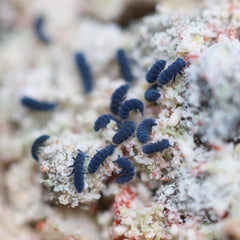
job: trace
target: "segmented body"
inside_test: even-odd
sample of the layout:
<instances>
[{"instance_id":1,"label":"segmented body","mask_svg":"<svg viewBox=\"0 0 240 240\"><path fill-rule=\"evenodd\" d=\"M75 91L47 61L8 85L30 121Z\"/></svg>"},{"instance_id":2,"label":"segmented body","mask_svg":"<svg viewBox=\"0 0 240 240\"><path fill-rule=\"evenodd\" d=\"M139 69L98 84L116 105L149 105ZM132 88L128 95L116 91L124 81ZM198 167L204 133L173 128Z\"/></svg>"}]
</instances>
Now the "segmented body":
<instances>
[{"instance_id":1,"label":"segmented body","mask_svg":"<svg viewBox=\"0 0 240 240\"><path fill-rule=\"evenodd\" d=\"M110 121L111 120L115 121L117 124L119 128L121 125L118 119L113 116L109 114L105 114L101 115L95 122L94 127L95 132L99 131L100 129L105 127Z\"/></svg>"},{"instance_id":2,"label":"segmented body","mask_svg":"<svg viewBox=\"0 0 240 240\"><path fill-rule=\"evenodd\" d=\"M76 54L75 52L75 61L78 71L82 78L83 84L84 89L85 93L90 93L92 91L93 85L93 81L92 76L91 69L89 65L86 60L85 54L81 52L77 52Z\"/></svg>"},{"instance_id":3,"label":"segmented body","mask_svg":"<svg viewBox=\"0 0 240 240\"><path fill-rule=\"evenodd\" d=\"M144 145L142 149L145 154L153 154L160 151L161 152L165 149L170 148L168 147L172 147L171 146L168 140L166 139L161 140L163 141L158 141L157 143L153 143L146 145Z\"/></svg>"},{"instance_id":4,"label":"segmented body","mask_svg":"<svg viewBox=\"0 0 240 240\"><path fill-rule=\"evenodd\" d=\"M88 166L88 172L91 173L95 173L98 169L101 163L104 166L103 162L106 161L106 158L114 153L115 147L113 144L110 144L103 149L97 152L93 157L90 162Z\"/></svg>"},{"instance_id":5,"label":"segmented body","mask_svg":"<svg viewBox=\"0 0 240 240\"><path fill-rule=\"evenodd\" d=\"M125 121L122 125L120 129L118 131L113 137L112 142L115 144L120 144L125 141L134 133L135 129L135 127L136 127L134 122L132 121Z\"/></svg>"},{"instance_id":6,"label":"segmented body","mask_svg":"<svg viewBox=\"0 0 240 240\"><path fill-rule=\"evenodd\" d=\"M38 155L40 150L41 150L41 147L43 147L44 142L49 138L51 137L48 135L42 135L36 139L33 143L31 149L31 153L33 158L37 161L39 161Z\"/></svg>"},{"instance_id":7,"label":"segmented body","mask_svg":"<svg viewBox=\"0 0 240 240\"><path fill-rule=\"evenodd\" d=\"M85 156L83 152L82 151L78 149L79 152L76 158L73 157L74 163L74 164L68 167L72 167L73 169L72 173L68 175L70 177L73 173L74 175L73 179L74 181L74 185L78 192L79 193L81 193L83 191L84 187L84 167L83 165L85 160Z\"/></svg>"},{"instance_id":8,"label":"segmented body","mask_svg":"<svg viewBox=\"0 0 240 240\"><path fill-rule=\"evenodd\" d=\"M36 17L36 18L34 22L34 30L37 37L41 42L45 44L49 44L51 43L51 39L46 35L43 28L44 22L44 18L43 16L40 16Z\"/></svg>"},{"instance_id":9,"label":"segmented body","mask_svg":"<svg viewBox=\"0 0 240 240\"><path fill-rule=\"evenodd\" d=\"M131 72L131 70L129 61L124 50L122 49L118 49L116 53L118 63L120 67L120 71L125 81L130 82L134 81L133 80L132 70Z\"/></svg>"},{"instance_id":10,"label":"segmented body","mask_svg":"<svg viewBox=\"0 0 240 240\"><path fill-rule=\"evenodd\" d=\"M145 99L150 102L154 102L154 104L161 95L157 89L157 84L156 84L152 86L148 89L146 91L144 95Z\"/></svg>"},{"instance_id":11,"label":"segmented body","mask_svg":"<svg viewBox=\"0 0 240 240\"><path fill-rule=\"evenodd\" d=\"M160 72L165 68L166 64L167 61L165 60L157 60L150 69L147 73L146 76L146 80L150 83L152 83L156 81L158 76L159 76Z\"/></svg>"},{"instance_id":12,"label":"segmented body","mask_svg":"<svg viewBox=\"0 0 240 240\"><path fill-rule=\"evenodd\" d=\"M121 86L114 91L111 98L110 108L111 112L117 115L119 110L120 104L121 106L123 99L124 101L124 98L130 87L130 85L129 84L125 84Z\"/></svg>"},{"instance_id":13,"label":"segmented body","mask_svg":"<svg viewBox=\"0 0 240 240\"><path fill-rule=\"evenodd\" d=\"M150 119L146 119L141 122L137 130L137 137L139 141L139 142L144 143L146 143L149 139L149 134L151 131L153 126L158 125L156 124L154 119L148 118Z\"/></svg>"},{"instance_id":14,"label":"segmented body","mask_svg":"<svg viewBox=\"0 0 240 240\"><path fill-rule=\"evenodd\" d=\"M185 60L181 58L177 58L175 62L174 62L165 70L161 72L158 78L158 82L162 85L168 84L171 80L173 77L175 80L176 75L186 66L186 64Z\"/></svg>"},{"instance_id":15,"label":"segmented body","mask_svg":"<svg viewBox=\"0 0 240 240\"><path fill-rule=\"evenodd\" d=\"M141 113L143 117L143 115L144 105L141 100L137 99L131 99L126 101L120 106L119 110L119 114L120 118L125 119L127 119L129 116L130 111L134 110L135 111L139 110Z\"/></svg>"},{"instance_id":16,"label":"segmented body","mask_svg":"<svg viewBox=\"0 0 240 240\"><path fill-rule=\"evenodd\" d=\"M21 100L21 104L26 107L32 110L43 111L50 111L56 108L57 104L58 103L51 103L44 101L39 101L35 99L28 97L23 97Z\"/></svg>"},{"instance_id":17,"label":"segmented body","mask_svg":"<svg viewBox=\"0 0 240 240\"><path fill-rule=\"evenodd\" d=\"M132 163L127 159L129 158L123 157L121 159L119 155L118 158L118 159L112 162L119 164L118 165L118 167L122 169L119 174L120 176L114 180L116 181L114 182L121 184L128 182L133 179L133 178L135 175L135 168Z\"/></svg>"}]
</instances>

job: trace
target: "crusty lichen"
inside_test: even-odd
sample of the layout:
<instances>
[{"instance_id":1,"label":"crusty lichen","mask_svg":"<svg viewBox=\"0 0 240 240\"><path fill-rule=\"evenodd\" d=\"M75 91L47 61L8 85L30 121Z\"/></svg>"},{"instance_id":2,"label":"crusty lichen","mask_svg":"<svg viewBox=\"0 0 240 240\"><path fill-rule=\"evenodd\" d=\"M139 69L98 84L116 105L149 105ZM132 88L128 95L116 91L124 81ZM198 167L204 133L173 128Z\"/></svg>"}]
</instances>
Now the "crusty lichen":
<instances>
[{"instance_id":1,"label":"crusty lichen","mask_svg":"<svg viewBox=\"0 0 240 240\"><path fill-rule=\"evenodd\" d=\"M239 161L240 157L239 136L239 47L240 7L237 1L225 1L204 10L195 10L184 15L174 12L167 6L174 6L175 1L158 5L155 14L144 18L125 30L112 23L101 23L78 14L74 1L63 1L55 8L45 2L35 3L28 7L27 1L12 1L13 15L9 20L20 19L22 24L14 26L9 33L4 33L9 37L0 39L1 43L0 98L0 132L1 174L1 203L10 207L12 211L0 211L5 215L13 215L13 225L24 230L28 236L40 235L42 239L97 239L101 237L105 239L221 239L240 238L239 228L240 218ZM87 166L96 152L110 143L117 127L113 121L97 133L93 131L94 122L101 114L110 113L109 107L111 95L116 88L123 84L115 57L115 50L119 47L124 47L130 59L135 79L125 99L138 98L144 102L144 117L139 113L132 112L129 117L138 125L145 118L154 118L157 124L152 129L149 143L167 138L172 146L161 153L147 155L142 152L142 145L134 135L116 148L114 154L108 157L105 166L101 165L95 174L87 174ZM187 63L182 76L178 74L175 80L165 86L159 87L161 96L155 105L144 100L144 93L150 86L145 80L146 70L159 58L167 59L169 65L178 57L184 58ZM94 89L88 96L84 95L79 77L73 59L73 53L80 50L85 52L93 71L94 79ZM40 44L35 37L30 27L30 23L40 8L47 18L46 30L55 43L47 47ZM71 166L79 148L87 155L84 165L84 175L85 187L81 194L76 191L72 177L68 177L72 170L67 166ZM136 169L136 177L129 183L121 186L113 181L120 170L113 162L119 155L128 157ZM34 112L24 108L19 101L24 94L41 100L58 101L58 106L54 112L44 113ZM39 154L39 164L30 157L31 143L43 133L51 136L44 144ZM83 212L82 208L88 208L88 218ZM97 213L97 219L90 217L91 213ZM32 231L26 230L30 224ZM98 16L105 16L101 11ZM116 4L115 0L109 9ZM99 11L96 7L92 12Z\"/></svg>"}]
</instances>

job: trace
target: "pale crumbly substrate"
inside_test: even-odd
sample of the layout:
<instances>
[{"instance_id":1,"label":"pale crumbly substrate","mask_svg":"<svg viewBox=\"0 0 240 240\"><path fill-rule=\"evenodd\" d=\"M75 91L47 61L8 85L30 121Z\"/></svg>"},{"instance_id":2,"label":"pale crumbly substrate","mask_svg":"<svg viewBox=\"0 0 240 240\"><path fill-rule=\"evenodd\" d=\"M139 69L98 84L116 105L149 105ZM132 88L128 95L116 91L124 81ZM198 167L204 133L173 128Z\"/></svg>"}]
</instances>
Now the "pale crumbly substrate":
<instances>
[{"instance_id":1,"label":"pale crumbly substrate","mask_svg":"<svg viewBox=\"0 0 240 240\"><path fill-rule=\"evenodd\" d=\"M197 17L192 18L173 13L159 5L156 14L146 18L132 27L129 32L123 32L116 26L111 24L103 25L91 20L77 20L69 17L62 35L50 25L49 31L57 43L46 48L37 42L30 30L11 33L8 40L2 40L0 51L2 61L1 80L1 131L3 138L0 145L2 173L1 190L4 194L2 201L3 207L7 204L11 211L2 211L6 218L12 213L15 226L30 235L45 239L132 239L225 239L229 238L240 239L238 227L240 222L239 188L240 148L238 144L239 122L239 62L239 43L238 39L240 8L237 4L226 3L203 10ZM67 167L72 164L78 148L90 157L85 160L84 167L86 171L91 157L99 150L109 144L115 132L116 125L111 121L106 128L94 134L93 125L98 116L109 112L110 99L112 92L124 82L118 74L118 67L114 59L115 49L120 46L126 47L134 60L133 69L136 79L128 93L127 99L136 97L144 102L145 107L143 119L139 113L131 113L130 118L138 125L144 119L150 117L156 119L157 126L153 127L149 143L167 138L173 147L152 156L145 155L142 151L142 146L134 136L116 148L114 154L107 159L107 163L94 174L84 174L85 187L82 193L77 193L73 183L73 178L67 176L73 170ZM161 95L157 105L147 103L144 98L144 92L150 86L145 79L145 72L158 58L165 58L170 65L177 57L184 57L188 64L183 76L179 76L167 86L160 88ZM88 96L84 95L73 61L74 50L84 50L94 72L94 91ZM60 102L54 113L34 113L20 106L19 100L24 94L40 99ZM136 168L137 175L130 184L120 185L113 182L119 169L113 162L119 155L127 156ZM39 164L31 158L29 150L34 139L42 134L48 134L52 137L46 143L39 156ZM92 34L96 34L98 38L92 41ZM104 201L114 203L105 205ZM29 232L29 226L35 227ZM92 215L97 212L96 218Z\"/></svg>"}]
</instances>

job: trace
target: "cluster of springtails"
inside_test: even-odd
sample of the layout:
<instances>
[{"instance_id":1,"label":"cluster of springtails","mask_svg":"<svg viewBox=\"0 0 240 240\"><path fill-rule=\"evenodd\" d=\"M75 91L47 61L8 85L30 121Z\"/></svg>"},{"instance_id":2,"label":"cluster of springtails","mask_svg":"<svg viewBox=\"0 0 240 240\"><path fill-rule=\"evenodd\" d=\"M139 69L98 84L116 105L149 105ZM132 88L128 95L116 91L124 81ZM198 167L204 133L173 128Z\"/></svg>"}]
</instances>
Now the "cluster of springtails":
<instances>
[{"instance_id":1,"label":"cluster of springtails","mask_svg":"<svg viewBox=\"0 0 240 240\"><path fill-rule=\"evenodd\" d=\"M107 157L113 154L116 147L131 137L136 129L135 122L126 120L129 116L130 112L139 110L143 116L144 106L141 100L137 99L124 100L130 86L129 84L124 84L115 90L112 95L111 100L110 109L112 113L118 115L121 120L110 114L102 114L95 122L94 129L97 133L101 129L105 128L110 121L114 121L118 128L116 134L112 138L112 142L104 148L96 152L94 156L91 159L88 165L88 173L93 174L99 169L100 165L104 166L104 162L106 162ZM73 179L75 187L80 194L84 187L84 170L83 166L86 156L82 151L78 149L78 153L76 157L73 157L74 163L70 167L74 168L72 172L69 176L74 175ZM116 179L115 180L116 183L123 184L133 179L135 175L135 169L133 165L127 157L120 157L120 154L117 159L112 162L116 163L121 170ZM138 126L137 133L137 137L140 143L147 143L152 127L156 125L155 121L152 119L146 119ZM153 154L159 151L161 152L165 149L171 146L168 141L169 140L164 139L160 142L154 143L143 146L143 152L146 154ZM39 162L38 153L44 145L44 142L50 137L47 135L42 135L34 141L31 151L33 158Z\"/></svg>"},{"instance_id":2,"label":"cluster of springtails","mask_svg":"<svg viewBox=\"0 0 240 240\"><path fill-rule=\"evenodd\" d=\"M112 155L116 147L131 137L134 133L136 126L134 122L127 120L131 111L139 111L143 117L144 106L143 102L136 98L124 101L133 78L129 62L124 50L120 49L115 53L119 64L121 73L127 84L122 85L113 92L110 105L110 111L119 117L108 114L102 114L95 122L94 127L95 133L106 127L111 121L114 121L119 129L115 129L116 133L113 137L111 143L104 148L96 152L89 162L87 174L93 174L99 169L100 165L104 165L108 156ZM166 60L157 60L146 74L146 80L150 83L154 83L145 93L145 100L156 103L157 99L162 95L158 92L158 87L168 83L175 78L178 73L181 74L181 70L186 66L184 59L179 58L164 70L166 64ZM142 149L144 153L150 155L157 152L161 152L171 146L168 140L164 139L155 143L146 144L149 140L151 131L153 126L157 125L154 119L149 118L142 121L137 128L137 137L140 143L145 144ZM74 57L77 68L83 80L83 86L86 93L91 92L93 87L91 69L87 62L83 52L77 52ZM86 156L79 148L77 157L73 157L74 163L70 167L74 169L68 176L74 175L73 180L75 187L80 194L84 188L84 168L83 166ZM128 182L134 178L135 174L135 169L133 165L127 157L119 157L112 163L116 163L121 170L114 182L121 184ZM28 97L23 97L21 100L22 105L32 110L45 111L53 110L57 105L57 103L42 102ZM47 135L42 135L34 141L31 150L32 157L37 161L39 161L38 155L46 140L51 137ZM38 17L35 23L35 31L38 38L44 43L49 44L51 40L44 34L43 27L43 17ZM157 79L158 83L155 83Z\"/></svg>"},{"instance_id":3,"label":"cluster of springtails","mask_svg":"<svg viewBox=\"0 0 240 240\"><path fill-rule=\"evenodd\" d=\"M150 88L146 91L144 96L147 101L155 103L159 98L161 95L158 90L158 87L160 87L163 85L168 84L173 78L175 82L175 78L179 72L179 74L181 74L181 70L186 66L186 64L185 60L181 58L177 58L172 64L168 66L168 68L164 70L164 69L166 65L167 61L162 59L161 60L157 60L146 74L146 78L147 82L152 83L154 83ZM159 83L155 83L156 81Z\"/></svg>"}]
</instances>

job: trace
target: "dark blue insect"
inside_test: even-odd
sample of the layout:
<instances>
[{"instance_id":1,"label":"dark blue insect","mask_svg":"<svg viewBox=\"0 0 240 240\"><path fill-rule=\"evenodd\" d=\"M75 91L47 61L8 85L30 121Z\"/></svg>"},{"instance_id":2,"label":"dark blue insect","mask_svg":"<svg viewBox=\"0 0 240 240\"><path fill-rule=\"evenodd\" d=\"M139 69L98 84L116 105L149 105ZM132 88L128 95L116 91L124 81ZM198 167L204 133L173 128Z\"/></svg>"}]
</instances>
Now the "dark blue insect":
<instances>
[{"instance_id":1,"label":"dark blue insect","mask_svg":"<svg viewBox=\"0 0 240 240\"><path fill-rule=\"evenodd\" d=\"M150 119L147 119L143 120L141 124L139 126L137 130L137 137L139 141L139 142L144 143L146 143L149 139L149 134L151 131L153 126L158 125L156 124L154 119L148 118Z\"/></svg>"},{"instance_id":2,"label":"dark blue insect","mask_svg":"<svg viewBox=\"0 0 240 240\"><path fill-rule=\"evenodd\" d=\"M176 74L177 75L186 65L186 64L185 60L181 58L177 58L175 62L174 62L165 70L161 72L158 78L158 82L162 85L164 85L170 82L173 77L175 81Z\"/></svg>"},{"instance_id":3,"label":"dark blue insect","mask_svg":"<svg viewBox=\"0 0 240 240\"><path fill-rule=\"evenodd\" d=\"M172 147L171 146L168 140L166 139L161 140L163 141L158 141L157 143L153 143L146 145L143 146L143 152L146 154L153 154L160 151L161 152L165 149L170 148L168 147Z\"/></svg>"},{"instance_id":4,"label":"dark blue insect","mask_svg":"<svg viewBox=\"0 0 240 240\"><path fill-rule=\"evenodd\" d=\"M120 158L120 155L118 155L118 159L112 162L119 164L118 165L118 167L123 169L119 172L119 177L115 179L115 182L118 183L122 184L128 182L133 179L133 178L135 175L135 169L133 165L128 159L129 158L124 157Z\"/></svg>"},{"instance_id":5,"label":"dark blue insect","mask_svg":"<svg viewBox=\"0 0 240 240\"><path fill-rule=\"evenodd\" d=\"M46 35L43 29L44 22L44 18L43 16L39 16L37 17L36 18L34 24L34 29L35 33L39 40L45 44L49 44L51 43L51 39Z\"/></svg>"},{"instance_id":6,"label":"dark blue insect","mask_svg":"<svg viewBox=\"0 0 240 240\"><path fill-rule=\"evenodd\" d=\"M133 77L130 66L129 61L124 50L122 49L118 49L116 53L117 57L117 60L120 67L120 71L122 75L125 80L125 81L130 82L134 81L133 80Z\"/></svg>"},{"instance_id":7,"label":"dark blue insect","mask_svg":"<svg viewBox=\"0 0 240 240\"><path fill-rule=\"evenodd\" d=\"M33 143L31 149L31 153L33 158L37 161L39 161L38 155L41 149L41 147L43 147L44 142L49 138L51 137L48 135L42 135L36 139Z\"/></svg>"},{"instance_id":8,"label":"dark blue insect","mask_svg":"<svg viewBox=\"0 0 240 240\"><path fill-rule=\"evenodd\" d=\"M135 129L135 123L132 121L125 121L122 125L120 129L116 131L119 131L114 135L112 140L114 144L120 144L125 141L134 133Z\"/></svg>"},{"instance_id":9,"label":"dark blue insect","mask_svg":"<svg viewBox=\"0 0 240 240\"><path fill-rule=\"evenodd\" d=\"M113 93L111 99L110 109L112 112L113 113L117 115L119 110L120 104L121 106L123 99L124 101L124 98L130 87L130 85L128 84L124 84L126 85L123 85L116 89Z\"/></svg>"},{"instance_id":10,"label":"dark blue insect","mask_svg":"<svg viewBox=\"0 0 240 240\"><path fill-rule=\"evenodd\" d=\"M161 95L157 89L158 85L156 84L155 84L148 89L146 91L144 95L144 96L147 101L156 103L156 102Z\"/></svg>"},{"instance_id":11,"label":"dark blue insect","mask_svg":"<svg viewBox=\"0 0 240 240\"><path fill-rule=\"evenodd\" d=\"M103 149L99 151L94 155L90 162L88 166L88 172L92 174L93 173L95 173L98 169L101 163L104 167L104 160L106 163L106 158L114 153L115 147L113 144L110 144Z\"/></svg>"},{"instance_id":12,"label":"dark blue insect","mask_svg":"<svg viewBox=\"0 0 240 240\"><path fill-rule=\"evenodd\" d=\"M90 67L86 61L85 55L81 52L77 52L75 55L75 61L79 74L81 74L82 79L83 81L83 85L85 93L90 93L92 90L93 86L92 79L92 75Z\"/></svg>"},{"instance_id":13,"label":"dark blue insect","mask_svg":"<svg viewBox=\"0 0 240 240\"><path fill-rule=\"evenodd\" d=\"M129 116L129 112L133 110L136 111L137 111L137 108L141 113L143 117L143 114L144 106L141 100L137 99L131 99L126 101L120 106L119 110L119 114L120 118L125 119L127 119Z\"/></svg>"},{"instance_id":14,"label":"dark blue insect","mask_svg":"<svg viewBox=\"0 0 240 240\"><path fill-rule=\"evenodd\" d=\"M107 125L110 121L110 120L114 120L117 123L118 127L118 129L121 125L118 119L113 116L109 114L105 114L101 115L95 122L94 127L95 132L99 131L99 130Z\"/></svg>"},{"instance_id":15,"label":"dark blue insect","mask_svg":"<svg viewBox=\"0 0 240 240\"><path fill-rule=\"evenodd\" d=\"M74 164L68 167L72 167L73 169L72 173L67 176L70 177L73 173L74 175L74 185L78 192L79 193L81 193L83 191L84 187L84 169L83 165L85 160L85 156L83 152L82 151L78 149L79 153L78 153L76 158L73 157L74 163Z\"/></svg>"},{"instance_id":16,"label":"dark blue insect","mask_svg":"<svg viewBox=\"0 0 240 240\"><path fill-rule=\"evenodd\" d=\"M135 175L135 169L133 165L128 159L129 158L123 157L121 159L119 155L118 158L118 159L112 162L119 164L118 165L118 167L122 169L119 174L120 176L114 180L116 181L114 182L121 184L128 182L133 179L133 178Z\"/></svg>"},{"instance_id":17,"label":"dark blue insect","mask_svg":"<svg viewBox=\"0 0 240 240\"><path fill-rule=\"evenodd\" d=\"M165 68L166 64L167 61L165 60L157 60L147 73L146 76L146 80L150 83L152 83L156 81L158 76L159 76L160 72Z\"/></svg>"},{"instance_id":18,"label":"dark blue insect","mask_svg":"<svg viewBox=\"0 0 240 240\"><path fill-rule=\"evenodd\" d=\"M50 111L54 109L57 105L57 103L51 103L43 101L39 101L35 99L28 97L23 97L21 100L21 104L26 107L32 110L45 111Z\"/></svg>"}]
</instances>

